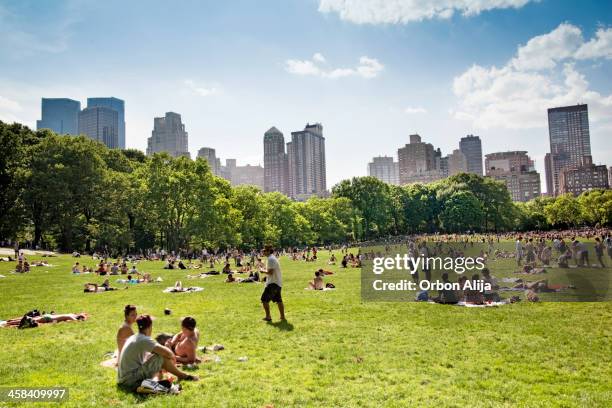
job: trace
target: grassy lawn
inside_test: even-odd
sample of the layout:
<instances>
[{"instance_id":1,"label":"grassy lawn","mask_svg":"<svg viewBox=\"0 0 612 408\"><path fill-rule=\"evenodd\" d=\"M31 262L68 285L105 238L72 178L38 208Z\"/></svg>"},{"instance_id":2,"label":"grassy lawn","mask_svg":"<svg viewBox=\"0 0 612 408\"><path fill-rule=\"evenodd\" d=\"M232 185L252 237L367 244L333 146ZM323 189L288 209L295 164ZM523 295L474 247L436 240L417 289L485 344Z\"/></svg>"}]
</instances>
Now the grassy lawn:
<instances>
[{"instance_id":1,"label":"grassy lawn","mask_svg":"<svg viewBox=\"0 0 612 408\"><path fill-rule=\"evenodd\" d=\"M0 262L0 295L0 319L19 316L33 308L60 313L88 311L89 321L45 325L27 330L0 328L0 386L66 386L71 390L67 406L101 405L188 406L256 407L270 404L276 407L427 406L609 406L612 399L612 302L562 302L520 303L497 308L467 308L411 302L361 303L359 269L326 266L327 252L321 251L318 263L297 262L281 257L288 324L264 324L259 298L264 286L255 284L224 284L225 275L187 281L187 271L165 271L162 262L142 262L137 267L165 280L161 283L131 286L126 290L94 294L82 293L83 283L103 280L92 275L72 276L69 269L74 261L69 255L46 259L55 267L35 267L28 275L9 274L15 264ZM122 308L127 303L136 304L139 312L155 315L154 332L177 332L181 315L194 315L201 332L201 346L220 342L226 349L216 353L222 360L205 362L199 366L200 383L186 383L180 396L140 397L117 390L115 370L99 366L106 353L115 349L115 333L122 321ZM335 283L336 291L316 292L303 290L319 266L336 272L325 280ZM205 287L201 293L165 294L161 290L179 278L186 285ZM494 276L512 276L514 260L489 261ZM80 262L92 267L95 262L83 257ZM174 314L164 317L163 308L171 308ZM273 307L273 317L278 321L278 311Z\"/></svg>"}]
</instances>

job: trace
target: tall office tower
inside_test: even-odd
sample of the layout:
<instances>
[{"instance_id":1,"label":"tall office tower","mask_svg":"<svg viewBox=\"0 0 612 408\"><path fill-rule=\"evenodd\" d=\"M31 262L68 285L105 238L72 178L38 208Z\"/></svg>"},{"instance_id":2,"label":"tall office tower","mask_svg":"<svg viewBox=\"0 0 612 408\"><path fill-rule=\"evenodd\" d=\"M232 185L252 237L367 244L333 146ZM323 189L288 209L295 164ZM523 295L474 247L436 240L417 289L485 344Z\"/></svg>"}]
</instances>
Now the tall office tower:
<instances>
[{"instance_id":1,"label":"tall office tower","mask_svg":"<svg viewBox=\"0 0 612 408\"><path fill-rule=\"evenodd\" d=\"M292 141L287 143L288 164L289 172L289 192L291 197L295 199L302 200L314 195L324 195L326 191L325 139L322 132L323 128L321 124L317 123L315 124L307 124L302 131L292 132Z\"/></svg>"},{"instance_id":2,"label":"tall office tower","mask_svg":"<svg viewBox=\"0 0 612 408\"><path fill-rule=\"evenodd\" d=\"M571 193L576 196L586 191L594 189L606 189L610 188L607 165L597 165L593 164L591 156L584 156L582 165L569 167L562 169L559 178L559 194Z\"/></svg>"},{"instance_id":3,"label":"tall office tower","mask_svg":"<svg viewBox=\"0 0 612 408\"><path fill-rule=\"evenodd\" d=\"M190 157L188 149L188 132L185 131L185 126L181 120L181 115L173 112L167 112L164 117L160 117L154 118L154 128L152 132L152 136L148 138L148 145L146 153L150 156L158 152L166 152L175 157L183 156Z\"/></svg>"},{"instance_id":4,"label":"tall office tower","mask_svg":"<svg viewBox=\"0 0 612 408\"><path fill-rule=\"evenodd\" d=\"M42 98L41 107L41 119L37 121L37 129L49 129L59 134L64 134L77 135L79 131L78 119L81 108L80 102L75 100L64 98Z\"/></svg>"},{"instance_id":5,"label":"tall office tower","mask_svg":"<svg viewBox=\"0 0 612 408\"><path fill-rule=\"evenodd\" d=\"M541 185L539 172L535 171L533 159L532 161L525 151L509 151L507 152L502 152L487 154L485 160L486 176L494 178L505 183L511 195L513 201L527 201L541 196Z\"/></svg>"},{"instance_id":6,"label":"tall office tower","mask_svg":"<svg viewBox=\"0 0 612 408\"><path fill-rule=\"evenodd\" d=\"M549 196L554 196L554 188L552 168L552 158L551 153L546 153L544 160L545 173L545 177L547 192L546 194Z\"/></svg>"},{"instance_id":7,"label":"tall office tower","mask_svg":"<svg viewBox=\"0 0 612 408\"><path fill-rule=\"evenodd\" d=\"M273 127L264 133L264 192L271 192L277 191L287 195L289 194L288 181L288 159L285 150L285 143L283 134L277 128Z\"/></svg>"},{"instance_id":8,"label":"tall office tower","mask_svg":"<svg viewBox=\"0 0 612 408\"><path fill-rule=\"evenodd\" d=\"M123 100L113 97L97 97L93 98L87 98L87 107L105 107L113 109L118 112L118 117L119 125L118 130L119 140L118 147L121 149L125 149L125 104Z\"/></svg>"},{"instance_id":9,"label":"tall office tower","mask_svg":"<svg viewBox=\"0 0 612 408\"><path fill-rule=\"evenodd\" d=\"M372 162L368 163L367 174L380 180L386 183L394 185L399 185L399 163L394 161L393 157L384 156L377 156L372 159Z\"/></svg>"},{"instance_id":10,"label":"tall office tower","mask_svg":"<svg viewBox=\"0 0 612 408\"><path fill-rule=\"evenodd\" d=\"M88 107L79 112L79 134L83 134L95 140L102 142L109 148L118 148L118 112L113 109L105 107Z\"/></svg>"},{"instance_id":11,"label":"tall office tower","mask_svg":"<svg viewBox=\"0 0 612 408\"><path fill-rule=\"evenodd\" d=\"M449 176L449 157L447 154L447 156L439 158L439 168L442 178L445 178Z\"/></svg>"},{"instance_id":12,"label":"tall office tower","mask_svg":"<svg viewBox=\"0 0 612 408\"><path fill-rule=\"evenodd\" d=\"M399 177L400 185L419 182L425 183L437 180L443 178L440 168L440 158L436 159L437 153L431 144L422 142L421 138L418 134L410 135L410 143L398 149Z\"/></svg>"},{"instance_id":13,"label":"tall office tower","mask_svg":"<svg viewBox=\"0 0 612 408\"><path fill-rule=\"evenodd\" d=\"M482 160L483 162L482 146L480 136L468 135L465 137L461 138L459 145L461 152L465 155L467 166L467 172L483 176L483 167Z\"/></svg>"},{"instance_id":14,"label":"tall office tower","mask_svg":"<svg viewBox=\"0 0 612 408\"><path fill-rule=\"evenodd\" d=\"M205 159L208 163L212 173L218 176L220 172L220 162L216 156L216 152L214 148L203 147L198 150L197 157Z\"/></svg>"},{"instance_id":15,"label":"tall office tower","mask_svg":"<svg viewBox=\"0 0 612 408\"><path fill-rule=\"evenodd\" d=\"M582 164L584 156L591 156L590 135L589 131L588 110L588 106L585 104L548 109L548 118L552 176L554 195L558 195L560 188L559 179L561 172L564 168L580 166Z\"/></svg>"},{"instance_id":16,"label":"tall office tower","mask_svg":"<svg viewBox=\"0 0 612 408\"><path fill-rule=\"evenodd\" d=\"M452 153L447 156L448 172L448 176L452 176L459 173L463 173L468 172L468 162L467 158L463 152L459 149L455 149Z\"/></svg>"}]
</instances>

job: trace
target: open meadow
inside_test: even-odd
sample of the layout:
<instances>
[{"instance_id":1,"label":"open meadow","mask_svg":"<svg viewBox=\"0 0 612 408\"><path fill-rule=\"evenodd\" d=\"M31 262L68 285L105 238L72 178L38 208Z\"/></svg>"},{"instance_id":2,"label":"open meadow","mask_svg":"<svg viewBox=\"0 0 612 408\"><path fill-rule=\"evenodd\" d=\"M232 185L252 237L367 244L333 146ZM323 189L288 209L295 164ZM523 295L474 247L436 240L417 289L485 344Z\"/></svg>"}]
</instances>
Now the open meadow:
<instances>
[{"instance_id":1,"label":"open meadow","mask_svg":"<svg viewBox=\"0 0 612 408\"><path fill-rule=\"evenodd\" d=\"M111 284L122 289L103 293L83 293L83 283L103 281L94 274L73 276L69 270L76 259L68 255L48 258L28 256L29 260L46 259L53 267L33 267L29 274L11 274L16 263L0 262L0 313L0 320L20 316L32 308L59 313L89 312L88 321L44 325L31 329L0 328L0 386L60 386L70 388L66 406L118 406L139 403L143 406L305 407L406 406L590 406L609 406L612 399L612 302L521 302L501 307L471 308L413 302L361 302L360 269L327 265L328 251L320 251L318 262L291 261L287 256L280 259L283 275L283 293L288 322L278 322L278 310L272 305L273 323L265 323L259 299L263 284L224 284L225 275L189 280L185 275L201 271L163 270L163 262L138 262L138 269L164 279L160 283L129 285L114 283L118 276L111 276ZM222 343L226 350L201 355L207 360L193 372L201 377L199 382L185 384L181 395L141 397L117 389L115 370L99 366L106 353L114 351L116 330L121 323L124 304L135 304L140 312L155 316L153 332L178 332L180 316L195 316L201 333L200 346ZM334 283L337 290L321 292L303 290L318 267L335 272L325 280ZM513 259L488 262L494 276L511 276L516 267ZM201 286L205 290L194 293L161 293L164 288L180 279L184 286ZM77 260L89 267L96 262L85 256ZM163 315L165 307L173 310L170 316ZM512 242L503 244L511 250Z\"/></svg>"}]
</instances>

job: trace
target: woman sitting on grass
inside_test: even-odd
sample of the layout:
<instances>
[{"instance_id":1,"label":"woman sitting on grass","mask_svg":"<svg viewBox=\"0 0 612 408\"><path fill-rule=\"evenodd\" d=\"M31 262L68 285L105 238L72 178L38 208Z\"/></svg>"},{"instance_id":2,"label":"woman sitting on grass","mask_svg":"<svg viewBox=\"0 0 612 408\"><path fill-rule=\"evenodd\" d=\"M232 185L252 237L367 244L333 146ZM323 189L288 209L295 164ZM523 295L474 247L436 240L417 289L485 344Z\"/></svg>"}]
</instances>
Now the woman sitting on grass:
<instances>
[{"instance_id":1,"label":"woman sitting on grass","mask_svg":"<svg viewBox=\"0 0 612 408\"><path fill-rule=\"evenodd\" d=\"M72 269L72 273L75 274L80 274L81 272L79 262L77 262L73 265Z\"/></svg>"},{"instance_id":2,"label":"woman sitting on grass","mask_svg":"<svg viewBox=\"0 0 612 408\"><path fill-rule=\"evenodd\" d=\"M324 289L323 274L320 273L322 272L317 271L316 270L314 279L308 283L308 289L315 290L322 290Z\"/></svg>"},{"instance_id":3,"label":"woman sitting on grass","mask_svg":"<svg viewBox=\"0 0 612 408\"><path fill-rule=\"evenodd\" d=\"M336 265L336 258L334 254L332 252L332 254L328 262L328 265Z\"/></svg>"},{"instance_id":4,"label":"woman sitting on grass","mask_svg":"<svg viewBox=\"0 0 612 408\"><path fill-rule=\"evenodd\" d=\"M116 339L117 343L117 361L119 361L120 355L124 345L127 339L134 334L132 327L135 322L137 317L137 313L136 306L132 305L126 305L124 308L124 321L117 333Z\"/></svg>"},{"instance_id":5,"label":"woman sitting on grass","mask_svg":"<svg viewBox=\"0 0 612 408\"><path fill-rule=\"evenodd\" d=\"M484 296L482 291L476 290L471 289L469 290L465 290L464 293L465 297L465 301L466 303L475 304L479 305L484 303ZM476 282L479 281L479 275L475 273L472 277L472 281L475 287Z\"/></svg>"}]
</instances>

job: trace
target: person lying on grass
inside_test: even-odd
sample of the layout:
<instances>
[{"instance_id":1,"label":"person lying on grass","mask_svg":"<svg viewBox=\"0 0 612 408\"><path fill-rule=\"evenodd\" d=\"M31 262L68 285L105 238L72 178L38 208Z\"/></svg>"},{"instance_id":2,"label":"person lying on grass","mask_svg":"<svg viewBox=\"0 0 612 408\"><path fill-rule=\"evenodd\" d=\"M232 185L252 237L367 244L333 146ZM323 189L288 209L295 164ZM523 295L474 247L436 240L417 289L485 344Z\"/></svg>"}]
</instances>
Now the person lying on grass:
<instances>
[{"instance_id":1,"label":"person lying on grass","mask_svg":"<svg viewBox=\"0 0 612 408\"><path fill-rule=\"evenodd\" d=\"M134 335L134 332L132 328L133 325L136 321L137 317L137 311L136 306L132 305L126 305L124 308L124 321L117 333L116 339L117 343L117 360L118 362L123 348L128 338Z\"/></svg>"},{"instance_id":2,"label":"person lying on grass","mask_svg":"<svg viewBox=\"0 0 612 408\"><path fill-rule=\"evenodd\" d=\"M138 328L138 333L131 336L125 342L118 364L118 374L117 381L119 386L132 391L136 390L143 380L152 379L159 379L160 371L164 370L182 380L189 380L196 381L200 379L196 376L187 374L176 367L176 358L172 350L167 347L161 345L151 338L153 323L151 316L147 315L141 315L135 320Z\"/></svg>"},{"instance_id":3,"label":"person lying on grass","mask_svg":"<svg viewBox=\"0 0 612 408\"><path fill-rule=\"evenodd\" d=\"M117 290L117 288L110 287L109 279L105 279L103 283L99 285L95 283L88 283L84 284L84 292L87 293L93 293L109 291Z\"/></svg>"},{"instance_id":4,"label":"person lying on grass","mask_svg":"<svg viewBox=\"0 0 612 408\"><path fill-rule=\"evenodd\" d=\"M73 313L65 314L56 314L52 313L43 313L42 315L38 316L29 317L28 320L32 323L28 327L35 327L41 324L52 323L56 323L70 321L79 321L86 320L88 316L86 313L72 314ZM11 319L7 320L6 325L7 327L11 326L16 327L22 327L23 321L26 316L22 316L24 317Z\"/></svg>"},{"instance_id":5,"label":"person lying on grass","mask_svg":"<svg viewBox=\"0 0 612 408\"><path fill-rule=\"evenodd\" d=\"M198 363L202 361L197 357L196 352L199 341L199 331L196 327L196 320L192 317L189 316L182 319L181 324L181 331L170 339L165 345L174 352L177 363L188 364Z\"/></svg>"},{"instance_id":6,"label":"person lying on grass","mask_svg":"<svg viewBox=\"0 0 612 408\"><path fill-rule=\"evenodd\" d=\"M225 283L234 283L238 281L234 278L234 277L232 272L230 272L227 276Z\"/></svg>"}]
</instances>

